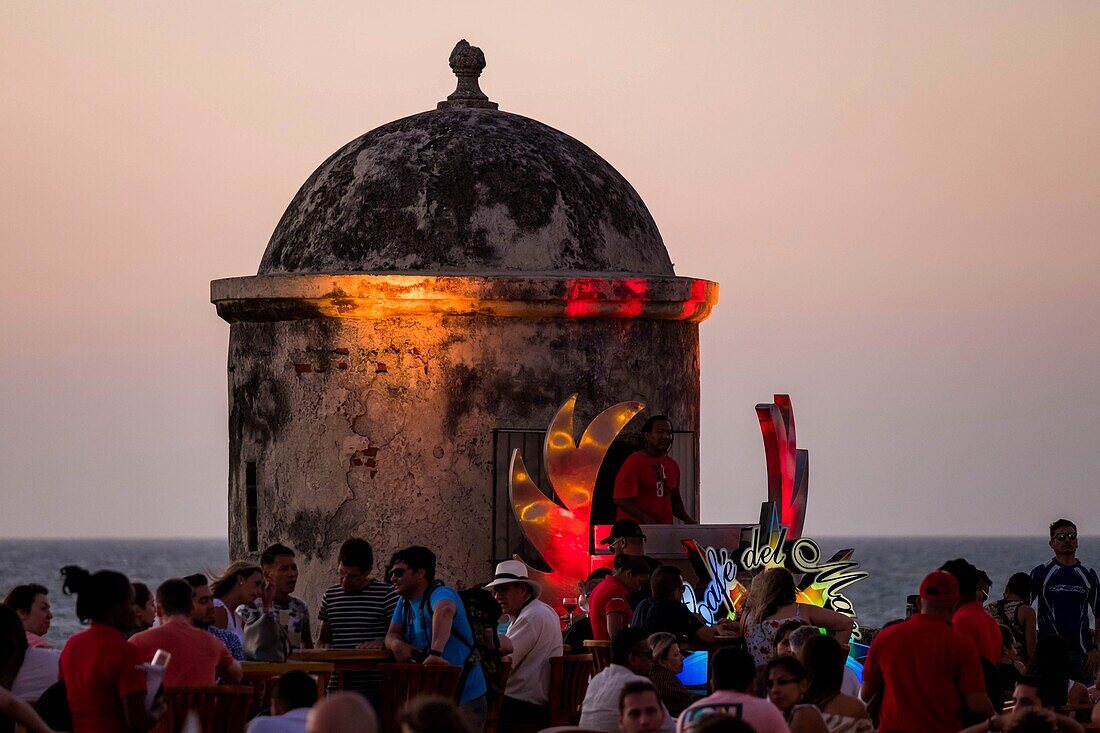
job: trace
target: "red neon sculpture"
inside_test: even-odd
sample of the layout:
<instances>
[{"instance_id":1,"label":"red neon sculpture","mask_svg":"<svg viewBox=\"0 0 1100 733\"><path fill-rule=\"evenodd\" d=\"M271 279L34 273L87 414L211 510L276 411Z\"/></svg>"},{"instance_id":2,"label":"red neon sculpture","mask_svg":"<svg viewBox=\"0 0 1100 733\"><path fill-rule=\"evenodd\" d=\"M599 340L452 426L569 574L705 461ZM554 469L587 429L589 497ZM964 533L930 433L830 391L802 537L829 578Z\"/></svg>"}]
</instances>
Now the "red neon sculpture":
<instances>
[{"instance_id":1,"label":"red neon sculpture","mask_svg":"<svg viewBox=\"0 0 1100 733\"><path fill-rule=\"evenodd\" d=\"M774 502L779 510L779 523L788 529L787 537L792 540L800 538L803 530L807 503L808 481L808 450L797 450L794 417L789 395L777 394L774 403L757 404L756 409L763 437L766 459L768 483L768 500Z\"/></svg>"},{"instance_id":2,"label":"red neon sculpture","mask_svg":"<svg viewBox=\"0 0 1100 733\"><path fill-rule=\"evenodd\" d=\"M511 456L509 490L513 511L524 534L550 567L552 572L544 573L528 566L529 576L544 587L543 599L555 607L560 607L562 597L577 595L576 585L590 573L592 562L589 539L592 498L598 472L609 447L619 433L645 405L639 402L618 403L601 413L587 426L578 443L573 433L573 415L577 395L572 395L557 411L546 434L544 454L547 473L554 491L564 506L551 501L532 480L517 448Z\"/></svg>"}]
</instances>

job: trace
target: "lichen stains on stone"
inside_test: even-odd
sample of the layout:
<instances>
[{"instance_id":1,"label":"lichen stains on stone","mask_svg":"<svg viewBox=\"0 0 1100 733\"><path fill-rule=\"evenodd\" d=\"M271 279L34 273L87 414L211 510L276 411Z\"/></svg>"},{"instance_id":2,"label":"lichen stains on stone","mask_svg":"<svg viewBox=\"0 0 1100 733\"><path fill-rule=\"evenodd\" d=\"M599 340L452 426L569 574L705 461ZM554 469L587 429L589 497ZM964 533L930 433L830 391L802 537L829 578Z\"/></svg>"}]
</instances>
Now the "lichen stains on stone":
<instances>
[{"instance_id":1,"label":"lichen stains on stone","mask_svg":"<svg viewBox=\"0 0 1100 733\"><path fill-rule=\"evenodd\" d=\"M639 195L613 167L576 139L526 117L490 110L453 109L428 112L392 122L353 140L328 159L303 185L275 229L258 271L262 274L299 273L454 271L541 271L625 272L671 276L674 271L656 226Z\"/></svg>"},{"instance_id":2,"label":"lichen stains on stone","mask_svg":"<svg viewBox=\"0 0 1100 733\"><path fill-rule=\"evenodd\" d=\"M323 511L316 509L305 509L296 511L285 527L285 542L299 551L312 555L324 554L326 547L322 540L328 518Z\"/></svg>"}]
</instances>

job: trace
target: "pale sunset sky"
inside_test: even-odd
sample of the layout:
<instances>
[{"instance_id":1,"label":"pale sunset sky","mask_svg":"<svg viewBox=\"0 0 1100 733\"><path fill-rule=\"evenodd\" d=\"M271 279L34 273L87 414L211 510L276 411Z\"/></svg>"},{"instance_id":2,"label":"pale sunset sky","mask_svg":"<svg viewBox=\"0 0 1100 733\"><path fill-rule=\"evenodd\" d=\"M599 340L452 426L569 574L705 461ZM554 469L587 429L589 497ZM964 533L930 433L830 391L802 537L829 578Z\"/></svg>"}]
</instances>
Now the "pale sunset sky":
<instances>
[{"instance_id":1,"label":"pale sunset sky","mask_svg":"<svg viewBox=\"0 0 1100 733\"><path fill-rule=\"evenodd\" d=\"M229 329L209 303L210 279L254 274L271 232L300 185L329 154L368 129L433 107L455 87L446 56L460 37L484 49L488 62L481 86L505 110L535 118L580 139L613 164L647 201L679 274L719 281L721 302L702 327L702 520L709 522L753 521L766 491L762 444L753 407L780 391L793 395L800 447L810 449L809 534L1040 535L1050 520L1065 514L1095 537L1100 525L1100 2L582 2L522 3L5 2L0 34L0 262L0 537L225 536L227 468L226 352Z\"/></svg>"}]
</instances>

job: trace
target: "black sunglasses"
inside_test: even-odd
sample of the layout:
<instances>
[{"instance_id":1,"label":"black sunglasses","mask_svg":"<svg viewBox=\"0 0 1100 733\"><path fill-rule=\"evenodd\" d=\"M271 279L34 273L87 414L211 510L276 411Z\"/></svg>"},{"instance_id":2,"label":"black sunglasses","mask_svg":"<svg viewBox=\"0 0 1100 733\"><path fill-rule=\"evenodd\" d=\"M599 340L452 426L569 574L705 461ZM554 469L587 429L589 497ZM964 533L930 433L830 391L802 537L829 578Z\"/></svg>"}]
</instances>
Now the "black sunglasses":
<instances>
[{"instance_id":1,"label":"black sunglasses","mask_svg":"<svg viewBox=\"0 0 1100 733\"><path fill-rule=\"evenodd\" d=\"M391 568L388 574L389 577L400 578L403 576L407 569L401 568Z\"/></svg>"},{"instance_id":2,"label":"black sunglasses","mask_svg":"<svg viewBox=\"0 0 1100 733\"><path fill-rule=\"evenodd\" d=\"M1077 532L1064 532L1062 533L1053 534L1052 539L1059 541L1076 540L1077 538Z\"/></svg>"}]
</instances>

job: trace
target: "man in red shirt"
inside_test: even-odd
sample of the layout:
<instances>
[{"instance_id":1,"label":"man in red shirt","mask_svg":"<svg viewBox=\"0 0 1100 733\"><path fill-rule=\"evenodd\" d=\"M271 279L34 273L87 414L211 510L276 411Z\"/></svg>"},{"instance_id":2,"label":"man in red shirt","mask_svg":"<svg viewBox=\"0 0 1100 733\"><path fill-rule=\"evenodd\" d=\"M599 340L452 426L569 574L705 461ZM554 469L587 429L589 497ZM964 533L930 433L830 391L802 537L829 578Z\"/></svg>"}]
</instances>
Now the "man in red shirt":
<instances>
[{"instance_id":1,"label":"man in red shirt","mask_svg":"<svg viewBox=\"0 0 1100 733\"><path fill-rule=\"evenodd\" d=\"M927 575L920 587L920 611L906 621L883 629L874 639L865 662L861 697L868 702L881 695L880 733L948 733L962 729L964 709L987 718L993 714L993 706L987 694L977 651L971 642L951 628L951 618L959 598L958 584L950 573L937 570Z\"/></svg>"},{"instance_id":2,"label":"man in red shirt","mask_svg":"<svg viewBox=\"0 0 1100 733\"><path fill-rule=\"evenodd\" d=\"M940 569L954 576L958 584L960 599L959 604L952 617L952 625L954 629L974 643L980 655L996 668L1001 661L1003 641L998 623L984 608L978 594L979 570L962 558L946 562Z\"/></svg>"},{"instance_id":3,"label":"man in red shirt","mask_svg":"<svg viewBox=\"0 0 1100 733\"><path fill-rule=\"evenodd\" d=\"M662 414L648 418L642 426L643 449L630 455L620 468L615 481L613 497L618 508L617 519L632 519L641 524L672 524L674 516L689 524L697 524L696 520L687 513L680 495L680 474L678 464L667 455L672 443L673 430L670 420Z\"/></svg>"},{"instance_id":4,"label":"man in red shirt","mask_svg":"<svg viewBox=\"0 0 1100 733\"><path fill-rule=\"evenodd\" d=\"M630 555L616 555L614 559L614 570L612 574L603 579L589 595L588 605L594 640L609 640L619 631L629 626L633 613L628 600L631 594L636 593L649 579L649 568L642 557Z\"/></svg>"},{"instance_id":5,"label":"man in red shirt","mask_svg":"<svg viewBox=\"0 0 1100 733\"><path fill-rule=\"evenodd\" d=\"M940 569L952 574L958 583L960 599L952 618L952 625L955 630L974 644L979 654L987 691L991 700L1003 701L1005 692L1002 688L998 669L1002 656L1002 638L999 624L984 608L979 590L981 572L966 560L959 558L943 564Z\"/></svg>"},{"instance_id":6,"label":"man in red shirt","mask_svg":"<svg viewBox=\"0 0 1100 733\"><path fill-rule=\"evenodd\" d=\"M192 589L187 581L178 578L166 580L156 590L157 612L161 625L131 636L130 643L137 648L145 662L151 661L156 651L161 648L171 654L163 679L164 687L189 686L213 686L218 679L232 683L239 682L242 677L242 666L233 659L225 644L212 635L194 626L191 621L192 602Z\"/></svg>"}]
</instances>

